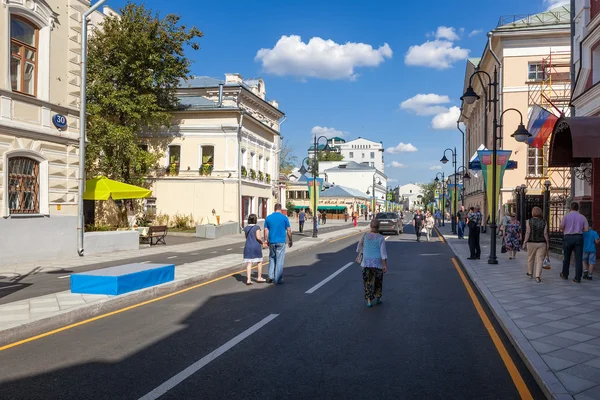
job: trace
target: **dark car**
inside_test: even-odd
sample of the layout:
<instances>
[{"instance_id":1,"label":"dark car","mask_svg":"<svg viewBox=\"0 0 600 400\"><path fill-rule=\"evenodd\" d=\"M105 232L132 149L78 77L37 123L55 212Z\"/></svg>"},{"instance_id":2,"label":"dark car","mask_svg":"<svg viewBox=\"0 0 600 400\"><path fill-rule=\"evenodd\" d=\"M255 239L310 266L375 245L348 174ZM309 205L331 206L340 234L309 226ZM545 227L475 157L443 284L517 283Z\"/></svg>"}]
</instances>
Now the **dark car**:
<instances>
[{"instance_id":1,"label":"dark car","mask_svg":"<svg viewBox=\"0 0 600 400\"><path fill-rule=\"evenodd\" d=\"M393 212L381 212L376 215L375 219L380 221L379 232L393 232L397 235L403 232L403 226L402 221L397 213Z\"/></svg>"}]
</instances>

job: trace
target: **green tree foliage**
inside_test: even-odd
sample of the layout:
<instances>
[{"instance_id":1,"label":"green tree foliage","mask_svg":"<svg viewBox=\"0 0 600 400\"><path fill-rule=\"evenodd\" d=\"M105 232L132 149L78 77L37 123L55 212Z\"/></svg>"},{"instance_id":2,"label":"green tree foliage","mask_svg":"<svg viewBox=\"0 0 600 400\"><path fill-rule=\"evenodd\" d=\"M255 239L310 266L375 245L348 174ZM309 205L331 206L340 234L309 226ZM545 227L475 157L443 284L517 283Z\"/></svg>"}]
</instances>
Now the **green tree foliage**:
<instances>
[{"instance_id":1,"label":"green tree foliage","mask_svg":"<svg viewBox=\"0 0 600 400\"><path fill-rule=\"evenodd\" d=\"M344 158L342 154L341 153L333 152L329 152L319 151L317 155L318 162L319 161L342 161Z\"/></svg>"},{"instance_id":2,"label":"green tree foliage","mask_svg":"<svg viewBox=\"0 0 600 400\"><path fill-rule=\"evenodd\" d=\"M293 148L289 147L286 141L282 141L282 146L279 157L280 155L279 165L281 174L289 175L296 166L297 161L297 157L293 153Z\"/></svg>"},{"instance_id":3,"label":"green tree foliage","mask_svg":"<svg viewBox=\"0 0 600 400\"><path fill-rule=\"evenodd\" d=\"M426 184L421 185L424 191L422 200L422 204L426 206L430 203L435 201L435 191L437 187L437 183L434 181L431 182Z\"/></svg>"},{"instance_id":4,"label":"green tree foliage","mask_svg":"<svg viewBox=\"0 0 600 400\"><path fill-rule=\"evenodd\" d=\"M180 16L169 14L163 18L140 5L129 3L121 11L121 17L107 17L101 28L92 35L89 41L88 64L88 85L87 89L88 113L87 136L88 140L86 166L89 176L104 175L117 180L134 184L143 184L150 169L155 167L162 156L161 151L172 136L159 134L170 128L172 116L171 111L177 107L176 89L182 79L188 78L190 73L190 61L184 56L184 47L189 46L195 50L200 47L194 40L203 36L195 27L188 28L179 24ZM147 151L139 146L142 132L144 137L157 138L154 151Z\"/></svg>"}]
</instances>

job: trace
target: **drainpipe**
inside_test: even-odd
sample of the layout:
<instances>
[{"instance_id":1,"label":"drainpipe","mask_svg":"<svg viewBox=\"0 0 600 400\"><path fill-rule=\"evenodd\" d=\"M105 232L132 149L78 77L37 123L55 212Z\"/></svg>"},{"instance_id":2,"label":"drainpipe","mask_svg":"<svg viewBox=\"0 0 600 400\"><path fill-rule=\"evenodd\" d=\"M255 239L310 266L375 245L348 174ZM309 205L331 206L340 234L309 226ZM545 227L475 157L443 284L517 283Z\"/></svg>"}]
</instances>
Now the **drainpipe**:
<instances>
[{"instance_id":1,"label":"drainpipe","mask_svg":"<svg viewBox=\"0 0 600 400\"><path fill-rule=\"evenodd\" d=\"M78 236L77 251L80 257L84 255L84 226L85 222L84 217L84 203L83 196L85 189L85 182L86 176L85 172L86 165L85 161L86 145L86 136L85 132L86 122L86 94L87 76L86 72L87 54L87 46L88 16L97 10L107 0L99 0L88 10L83 14L81 40L81 75L80 98L80 114L79 123L80 127L79 138L79 171L78 194Z\"/></svg>"},{"instance_id":2,"label":"drainpipe","mask_svg":"<svg viewBox=\"0 0 600 400\"><path fill-rule=\"evenodd\" d=\"M222 107L223 99L223 90L224 84L222 83L219 84L218 99L218 105L217 105L219 108Z\"/></svg>"},{"instance_id":3,"label":"drainpipe","mask_svg":"<svg viewBox=\"0 0 600 400\"><path fill-rule=\"evenodd\" d=\"M245 111L241 110L239 123L238 128L238 164L237 168L238 176L238 201L239 233L243 232L242 231L243 220L242 199L242 178L241 174L242 160L242 130L243 122Z\"/></svg>"},{"instance_id":4,"label":"drainpipe","mask_svg":"<svg viewBox=\"0 0 600 400\"><path fill-rule=\"evenodd\" d=\"M499 58L493 50L492 43L492 39L493 33L491 30L488 34L488 45L490 52L496 61L498 65L498 107L499 113L502 113L503 109L503 71L502 64ZM504 147L503 146L503 138L500 138L500 148ZM496 132L493 133L495 136Z\"/></svg>"}]
</instances>

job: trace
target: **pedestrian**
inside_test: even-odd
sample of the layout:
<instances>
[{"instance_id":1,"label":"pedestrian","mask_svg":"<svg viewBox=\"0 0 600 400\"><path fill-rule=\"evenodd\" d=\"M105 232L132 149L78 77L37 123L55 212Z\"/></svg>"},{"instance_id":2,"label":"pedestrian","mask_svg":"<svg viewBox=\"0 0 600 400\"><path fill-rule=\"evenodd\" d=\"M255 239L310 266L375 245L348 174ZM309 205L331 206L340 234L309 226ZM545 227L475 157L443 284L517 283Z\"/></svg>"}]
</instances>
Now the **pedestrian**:
<instances>
[{"instance_id":1,"label":"pedestrian","mask_svg":"<svg viewBox=\"0 0 600 400\"><path fill-rule=\"evenodd\" d=\"M365 222L366 220L367 222L368 216L368 214L366 210L364 213Z\"/></svg>"},{"instance_id":2,"label":"pedestrian","mask_svg":"<svg viewBox=\"0 0 600 400\"><path fill-rule=\"evenodd\" d=\"M344 219L346 223L348 221L348 217L349 215L347 211L345 211L344 214Z\"/></svg>"},{"instance_id":3,"label":"pedestrian","mask_svg":"<svg viewBox=\"0 0 600 400\"><path fill-rule=\"evenodd\" d=\"M441 213L439 209L437 210L436 210L434 215L435 219L435 223L436 223L438 227L441 227Z\"/></svg>"},{"instance_id":4,"label":"pedestrian","mask_svg":"<svg viewBox=\"0 0 600 400\"><path fill-rule=\"evenodd\" d=\"M256 214L250 214L248 217L247 224L244 228L244 231L246 239L243 256L244 256L243 262L248 264L246 268L247 276L246 285L252 285L251 275L252 267L257 264L257 277L256 281L260 283L267 282L262 276L262 263L263 259L262 248L264 247L263 242L261 239L260 226L257 225L257 218Z\"/></svg>"},{"instance_id":5,"label":"pedestrian","mask_svg":"<svg viewBox=\"0 0 600 400\"><path fill-rule=\"evenodd\" d=\"M504 215L501 220L499 230L499 235L504 235L504 232L506 228L506 224L507 226L511 219L510 213L506 215Z\"/></svg>"},{"instance_id":6,"label":"pedestrian","mask_svg":"<svg viewBox=\"0 0 600 400\"><path fill-rule=\"evenodd\" d=\"M542 217L543 213L542 209L538 207L533 207L532 212L532 218L527 221L524 242L524 248L526 248L528 255L527 270L527 274L531 279L535 273L536 282L541 282L541 275L544 258L548 256L549 244L549 239L547 222Z\"/></svg>"},{"instance_id":7,"label":"pedestrian","mask_svg":"<svg viewBox=\"0 0 600 400\"><path fill-rule=\"evenodd\" d=\"M430 236L431 238L432 231L435 225L435 221L432 215L429 211L427 211L424 224L426 232L427 241L430 241Z\"/></svg>"},{"instance_id":8,"label":"pedestrian","mask_svg":"<svg viewBox=\"0 0 600 400\"><path fill-rule=\"evenodd\" d=\"M367 307L371 307L373 299L376 299L376 304L381 304L383 276L387 271L387 256L385 239L379 232L379 227L380 221L375 219L370 222L370 232L365 234L360 241L357 248L357 253L359 253L360 262L364 284L364 293L367 303Z\"/></svg>"},{"instance_id":9,"label":"pedestrian","mask_svg":"<svg viewBox=\"0 0 600 400\"><path fill-rule=\"evenodd\" d=\"M355 212L353 214L353 226L356 227L357 225L358 214L359 213Z\"/></svg>"},{"instance_id":10,"label":"pedestrian","mask_svg":"<svg viewBox=\"0 0 600 400\"><path fill-rule=\"evenodd\" d=\"M327 220L327 215L325 211L323 211L322 214L322 221L323 225L325 225Z\"/></svg>"},{"instance_id":11,"label":"pedestrian","mask_svg":"<svg viewBox=\"0 0 600 400\"><path fill-rule=\"evenodd\" d=\"M583 233L589 230L589 226L586 218L579 213L579 204L576 202L572 202L569 213L564 217L560 225L560 230L564 232L563 247L563 267L560 276L563 280L568 280L572 252L575 252L575 277L572 282L580 283L581 281L583 270L582 260L583 256Z\"/></svg>"},{"instance_id":12,"label":"pedestrian","mask_svg":"<svg viewBox=\"0 0 600 400\"><path fill-rule=\"evenodd\" d=\"M509 259L513 259L516 258L516 255L520 250L521 229L519 221L518 222L516 218L516 214L511 213L509 222L506 226L504 233L504 242L507 250L510 254Z\"/></svg>"},{"instance_id":13,"label":"pedestrian","mask_svg":"<svg viewBox=\"0 0 600 400\"><path fill-rule=\"evenodd\" d=\"M318 211L317 212L318 223L320 224L322 220L322 213Z\"/></svg>"},{"instance_id":14,"label":"pedestrian","mask_svg":"<svg viewBox=\"0 0 600 400\"><path fill-rule=\"evenodd\" d=\"M583 278L589 280L593 279L592 275L595 267L596 261L596 245L600 244L600 237L596 231L592 229L593 227L593 222L589 222L589 231L583 233L584 242L583 255L583 263L584 271Z\"/></svg>"},{"instance_id":15,"label":"pedestrian","mask_svg":"<svg viewBox=\"0 0 600 400\"><path fill-rule=\"evenodd\" d=\"M467 214L465 211L465 207L461 205L460 210L458 211L456 220L457 226L458 239L464 239L464 232L466 225L466 220Z\"/></svg>"},{"instance_id":16,"label":"pedestrian","mask_svg":"<svg viewBox=\"0 0 600 400\"><path fill-rule=\"evenodd\" d=\"M470 260L479 260L481 255L480 240L480 233L481 229L482 215L480 211L480 207L478 204L475 208L471 207L468 215L467 216L467 225L469 228L469 234L468 238L470 253L470 257L467 258Z\"/></svg>"},{"instance_id":17,"label":"pedestrian","mask_svg":"<svg viewBox=\"0 0 600 400\"><path fill-rule=\"evenodd\" d=\"M301 209L301 210L298 216L299 226L299 232L302 233L304 227L306 216L304 209Z\"/></svg>"},{"instance_id":18,"label":"pedestrian","mask_svg":"<svg viewBox=\"0 0 600 400\"><path fill-rule=\"evenodd\" d=\"M424 218L422 214L421 213L420 209L417 209L412 222L413 227L414 227L417 238L417 242L420 242L421 234L421 232L423 228L424 222Z\"/></svg>"},{"instance_id":19,"label":"pedestrian","mask_svg":"<svg viewBox=\"0 0 600 400\"><path fill-rule=\"evenodd\" d=\"M276 203L274 209L274 213L270 214L265 220L264 241L269 248L269 275L266 283L275 283L279 284L283 283L283 272L285 256L286 235L288 239L288 246L291 248L293 244L292 232L288 217L282 214L282 204Z\"/></svg>"}]
</instances>

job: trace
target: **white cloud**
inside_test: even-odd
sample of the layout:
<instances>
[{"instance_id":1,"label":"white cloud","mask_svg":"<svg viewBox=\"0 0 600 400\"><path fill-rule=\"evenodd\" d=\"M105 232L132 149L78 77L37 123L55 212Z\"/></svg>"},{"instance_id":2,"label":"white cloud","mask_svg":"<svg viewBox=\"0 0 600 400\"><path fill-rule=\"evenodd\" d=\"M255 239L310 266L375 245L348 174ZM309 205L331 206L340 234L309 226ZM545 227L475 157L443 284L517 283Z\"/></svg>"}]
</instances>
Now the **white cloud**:
<instances>
[{"instance_id":1,"label":"white cloud","mask_svg":"<svg viewBox=\"0 0 600 400\"><path fill-rule=\"evenodd\" d=\"M297 35L287 36L283 35L272 49L263 48L258 51L255 57L255 61L260 61L265 72L280 76L294 76L302 78L310 77L328 79L355 79L358 75L354 70L359 67L375 67L384 62L386 58L391 58L393 53L391 47L386 43L375 50L371 45L360 43L353 43L339 44L331 40L325 40L319 37L313 37L306 43Z\"/></svg>"},{"instance_id":2,"label":"white cloud","mask_svg":"<svg viewBox=\"0 0 600 400\"><path fill-rule=\"evenodd\" d=\"M417 152L418 150L415 146L410 143L406 144L402 142L400 142L397 146L393 147L389 147L386 151L391 154L405 152Z\"/></svg>"},{"instance_id":3,"label":"white cloud","mask_svg":"<svg viewBox=\"0 0 600 400\"><path fill-rule=\"evenodd\" d=\"M446 112L441 113L435 116L432 120L432 129L443 130L452 129L456 128L456 122L460 116L460 111L459 107L454 106L449 108Z\"/></svg>"},{"instance_id":4,"label":"white cloud","mask_svg":"<svg viewBox=\"0 0 600 400\"><path fill-rule=\"evenodd\" d=\"M450 102L449 96L430 93L428 94L418 94L404 101L400 105L401 109L413 112L418 115L422 116L435 115L447 111L447 107L440 105Z\"/></svg>"},{"instance_id":5,"label":"white cloud","mask_svg":"<svg viewBox=\"0 0 600 400\"><path fill-rule=\"evenodd\" d=\"M544 4L547 5L547 9L550 10L557 7L562 6L566 6L570 4L570 0L544 0Z\"/></svg>"},{"instance_id":6,"label":"white cloud","mask_svg":"<svg viewBox=\"0 0 600 400\"><path fill-rule=\"evenodd\" d=\"M437 165L433 165L435 166L431 166L429 169L429 170L434 171L438 170L442 170L442 167Z\"/></svg>"},{"instance_id":7,"label":"white cloud","mask_svg":"<svg viewBox=\"0 0 600 400\"><path fill-rule=\"evenodd\" d=\"M468 37L473 37L479 34L484 30L481 29L474 29L476 30L472 30L468 35Z\"/></svg>"},{"instance_id":8,"label":"white cloud","mask_svg":"<svg viewBox=\"0 0 600 400\"><path fill-rule=\"evenodd\" d=\"M341 131L334 128L328 127L315 126L311 129L311 133L314 135L320 136L324 136L328 138L337 137L344 137L347 133L348 132Z\"/></svg>"},{"instance_id":9,"label":"white cloud","mask_svg":"<svg viewBox=\"0 0 600 400\"><path fill-rule=\"evenodd\" d=\"M439 26L435 34L435 38L438 39L443 39L451 41L456 41L460 39L458 33L457 35L456 29L452 27L440 26Z\"/></svg>"},{"instance_id":10,"label":"white cloud","mask_svg":"<svg viewBox=\"0 0 600 400\"><path fill-rule=\"evenodd\" d=\"M392 161L391 163L387 165L388 167L399 168L404 168L407 166L403 164L396 161Z\"/></svg>"},{"instance_id":11,"label":"white cloud","mask_svg":"<svg viewBox=\"0 0 600 400\"><path fill-rule=\"evenodd\" d=\"M468 58L469 50L453 45L453 42L445 40L437 40L428 41L420 45L414 45L409 48L405 55L405 64L411 66L422 66L439 69L446 69L452 67L453 63Z\"/></svg>"}]
</instances>

